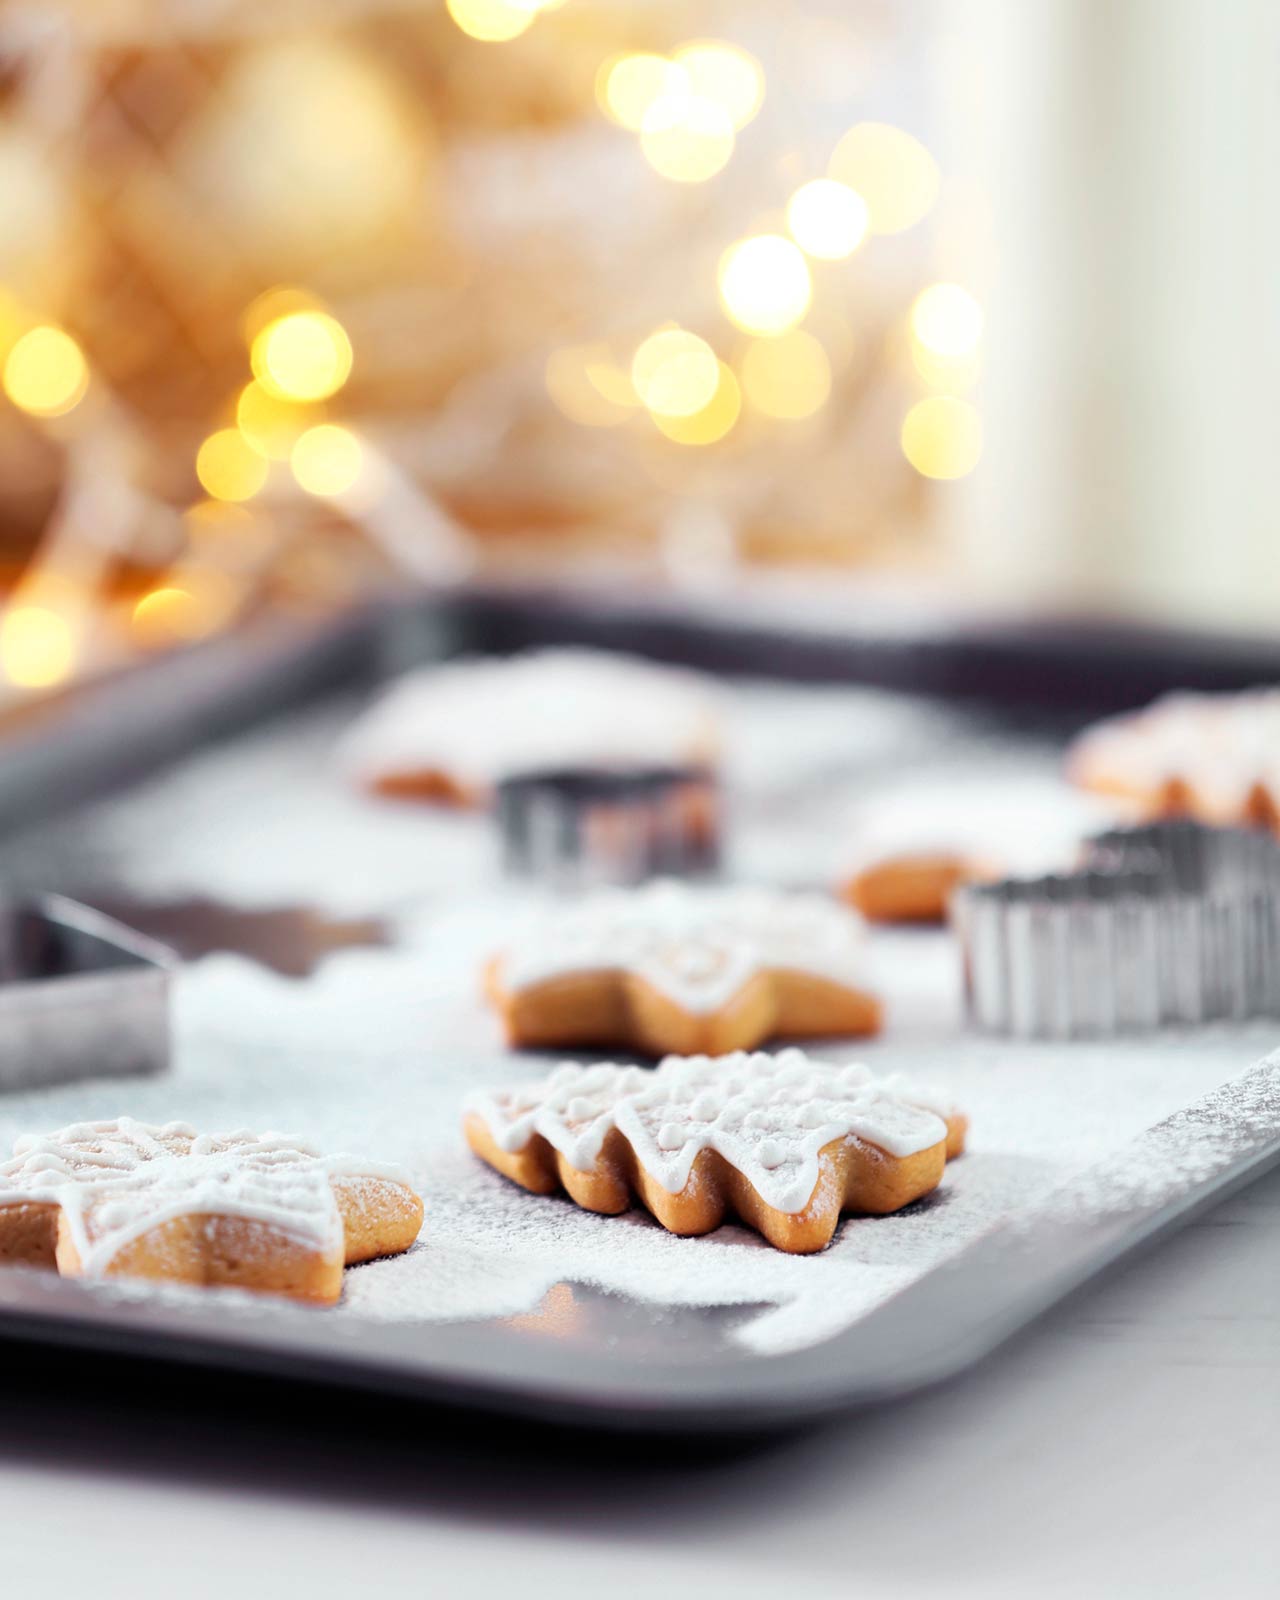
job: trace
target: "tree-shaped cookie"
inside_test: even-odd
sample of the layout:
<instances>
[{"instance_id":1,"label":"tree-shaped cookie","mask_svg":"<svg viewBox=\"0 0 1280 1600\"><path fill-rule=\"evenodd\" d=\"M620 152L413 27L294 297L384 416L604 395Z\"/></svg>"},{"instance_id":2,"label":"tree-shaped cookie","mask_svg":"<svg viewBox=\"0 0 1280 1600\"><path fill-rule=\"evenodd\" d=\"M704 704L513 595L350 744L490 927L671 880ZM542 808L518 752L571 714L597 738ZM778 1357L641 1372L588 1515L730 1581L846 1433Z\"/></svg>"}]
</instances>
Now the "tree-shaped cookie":
<instances>
[{"instance_id":1,"label":"tree-shaped cookie","mask_svg":"<svg viewBox=\"0 0 1280 1600\"><path fill-rule=\"evenodd\" d=\"M583 1209L610 1214L627 1210L634 1196L671 1232L692 1235L708 1233L733 1213L780 1249L798 1254L822 1249L832 1238L842 1211L889 1214L936 1188L948 1157L962 1152L968 1120L944 1102L890 1079L878 1080L864 1067L819 1062L794 1049L775 1056L741 1053L723 1057L668 1058L653 1071L615 1065L562 1065L542 1084L478 1093L467 1100L463 1129L474 1152L498 1171L537 1195L564 1189Z\"/></svg>"}]
</instances>

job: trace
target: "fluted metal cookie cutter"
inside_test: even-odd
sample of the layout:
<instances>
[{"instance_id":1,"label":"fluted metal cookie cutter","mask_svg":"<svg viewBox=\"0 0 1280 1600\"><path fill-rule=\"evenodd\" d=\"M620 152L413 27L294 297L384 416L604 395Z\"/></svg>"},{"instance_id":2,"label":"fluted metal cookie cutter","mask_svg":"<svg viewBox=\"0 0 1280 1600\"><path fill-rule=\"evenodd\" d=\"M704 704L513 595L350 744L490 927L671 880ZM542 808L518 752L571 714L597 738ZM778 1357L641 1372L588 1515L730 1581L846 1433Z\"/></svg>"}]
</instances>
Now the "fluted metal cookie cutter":
<instances>
[{"instance_id":1,"label":"fluted metal cookie cutter","mask_svg":"<svg viewBox=\"0 0 1280 1600\"><path fill-rule=\"evenodd\" d=\"M156 1074L168 1066L170 1051L169 992L177 959L167 948L64 896L46 895L18 903L0 903L0 1090L25 1089L87 1077Z\"/></svg>"},{"instance_id":2,"label":"fluted metal cookie cutter","mask_svg":"<svg viewBox=\"0 0 1280 1600\"><path fill-rule=\"evenodd\" d=\"M1243 829L1213 829L1187 820L1105 833L1087 842L1078 873L967 885L955 897L954 916L964 955L967 1004L971 1021L983 1030L1023 1037L1074 1038L1212 1021L1280 1015L1280 844L1268 833Z\"/></svg>"},{"instance_id":3,"label":"fluted metal cookie cutter","mask_svg":"<svg viewBox=\"0 0 1280 1600\"><path fill-rule=\"evenodd\" d=\"M520 774L498 784L497 813L503 841L505 867L511 875L533 878L572 888L636 884L656 876L693 876L715 870L719 853L718 799L713 775L703 769L659 767L618 772L569 769Z\"/></svg>"}]
</instances>

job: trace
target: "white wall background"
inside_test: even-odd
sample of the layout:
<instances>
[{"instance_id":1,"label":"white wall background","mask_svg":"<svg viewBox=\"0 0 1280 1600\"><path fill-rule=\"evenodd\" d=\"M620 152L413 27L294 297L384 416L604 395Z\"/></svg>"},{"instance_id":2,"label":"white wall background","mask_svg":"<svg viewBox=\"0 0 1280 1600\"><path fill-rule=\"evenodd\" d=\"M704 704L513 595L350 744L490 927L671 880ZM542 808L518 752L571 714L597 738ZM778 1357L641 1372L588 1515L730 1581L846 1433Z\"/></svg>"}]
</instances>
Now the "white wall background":
<instances>
[{"instance_id":1,"label":"white wall background","mask_svg":"<svg viewBox=\"0 0 1280 1600\"><path fill-rule=\"evenodd\" d=\"M964 264L945 268L977 286L987 309L983 463L951 502L956 557L987 593L1257 633L1280 625L1280 546L1276 487L1280 448L1280 7L1271 0L945 0L941 73L947 104L946 169L978 196Z\"/></svg>"}]
</instances>

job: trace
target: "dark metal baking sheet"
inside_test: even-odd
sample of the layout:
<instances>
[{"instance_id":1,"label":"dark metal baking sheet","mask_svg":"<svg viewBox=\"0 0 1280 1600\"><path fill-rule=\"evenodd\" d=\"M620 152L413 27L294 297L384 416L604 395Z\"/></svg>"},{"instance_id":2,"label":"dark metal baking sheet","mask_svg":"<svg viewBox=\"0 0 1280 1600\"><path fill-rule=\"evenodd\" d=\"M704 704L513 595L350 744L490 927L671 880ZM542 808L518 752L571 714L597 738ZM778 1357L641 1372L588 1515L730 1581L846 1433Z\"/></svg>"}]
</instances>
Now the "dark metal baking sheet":
<instances>
[{"instance_id":1,"label":"dark metal baking sheet","mask_svg":"<svg viewBox=\"0 0 1280 1600\"><path fill-rule=\"evenodd\" d=\"M512 1320L431 1326L340 1322L317 1311L260 1301L250 1309L210 1295L180 1306L142 1291L109 1293L23 1269L0 1273L0 1337L105 1354L149 1357L204 1368L331 1384L564 1425L644 1432L733 1433L791 1427L922 1390L969 1368L1090 1278L1280 1163L1280 1058L1272 1058L1136 1140L1131 1153L1135 1171L1158 1172L1162 1147L1192 1122L1217 1158L1201 1163L1197 1179L1184 1183L1172 1171L1156 1195L1093 1207L1090 1188L1066 1190L1062 1206L982 1239L835 1337L802 1352L768 1357L726 1350L717 1325L725 1312L687 1312L683 1328L633 1300L574 1291L587 1315L574 1319L574 1336L531 1335Z\"/></svg>"},{"instance_id":2,"label":"dark metal baking sheet","mask_svg":"<svg viewBox=\"0 0 1280 1600\"><path fill-rule=\"evenodd\" d=\"M789 1426L850 1407L891 1399L944 1379L982 1357L1064 1295L1130 1251L1280 1161L1280 1106L1271 1062L1172 1118L1179 1128L1192 1118L1209 1158L1165 1188L1138 1190L1100 1209L1076 1207L982 1239L838 1335L796 1353L762 1357L724 1338L726 1318L750 1315L752 1306L672 1310L570 1284L576 1310L571 1330L548 1325L532 1334L521 1318L462 1324L385 1324L328 1317L324 1313L261 1300L248 1307L224 1296L181 1297L99 1289L15 1269L0 1274L0 1337L111 1355L155 1358L207 1369L304 1379L556 1422L610 1428L720 1432ZM374 671L380 659L395 666L476 639L443 626L436 614L412 608L328 634L323 630L232 662L210 655L189 724L176 717L164 747L169 753L223 732L285 699L299 700ZM57 781L69 804L88 791L67 749L52 741L32 756L8 797L14 822L29 810L41 776ZM145 722L157 706L154 690L142 706L118 685L113 717ZM1133 1153L1135 1170L1149 1172L1167 1126L1153 1128ZM133 772L164 753L138 734ZM117 763L105 780L118 785L130 775L129 763Z\"/></svg>"}]
</instances>

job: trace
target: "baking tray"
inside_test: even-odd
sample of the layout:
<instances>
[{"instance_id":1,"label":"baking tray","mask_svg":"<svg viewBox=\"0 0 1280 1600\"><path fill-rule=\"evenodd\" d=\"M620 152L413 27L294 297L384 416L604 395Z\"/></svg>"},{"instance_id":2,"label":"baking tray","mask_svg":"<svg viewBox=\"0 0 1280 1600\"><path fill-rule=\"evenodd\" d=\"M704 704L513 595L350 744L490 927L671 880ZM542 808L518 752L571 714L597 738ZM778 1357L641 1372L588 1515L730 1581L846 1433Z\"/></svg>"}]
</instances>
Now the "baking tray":
<instances>
[{"instance_id":1,"label":"baking tray","mask_svg":"<svg viewBox=\"0 0 1280 1600\"><path fill-rule=\"evenodd\" d=\"M0 1273L0 1338L121 1357L144 1357L211 1370L305 1380L558 1423L612 1429L715 1433L781 1428L907 1394L961 1371L1102 1269L1280 1161L1280 1068L1270 1060L1182 1106L1110 1159L1106 1184L1071 1183L1032 1213L983 1236L840 1332L795 1352L761 1355L726 1338L726 1328L751 1304L698 1307L651 1303L569 1279L565 1291L575 1311L565 1325L513 1314L455 1323L382 1322L233 1297L99 1288L15 1270ZM0 871L64 891L97 887L118 892L153 891L157 857L164 862L163 815L155 783L140 797L125 838L115 836L135 799L73 812L58 826L34 825L0 846ZM845 769L859 783L903 771L904 755L916 743L936 754L937 708L894 704L874 751L862 740ZM812 825L830 790L829 771L816 767L762 798L762 807L806 808L801 832L811 847L822 831ZM228 769L246 774L236 803L257 823L270 770L262 737L242 757L230 747ZM205 778L200 771L174 784L169 811L178 819ZM1237 1072L1259 1053L1248 1036L1227 1051ZM979 749L980 732L949 716L959 745ZM332 658L321 649L315 688L333 689ZM393 660L405 660L400 626L385 650ZM352 654L362 677L379 651ZM243 704L251 702L242 668L235 689ZM100 1093L90 1114L109 1114ZM220 713L210 719L225 734L229 721ZM315 884L322 899L335 885ZM204 841L216 855L224 841Z\"/></svg>"},{"instance_id":2,"label":"baking tray","mask_svg":"<svg viewBox=\"0 0 1280 1600\"><path fill-rule=\"evenodd\" d=\"M581 1294L571 1342L532 1334L510 1320L437 1326L342 1324L310 1309L256 1306L250 1315L204 1295L199 1305L179 1308L145 1294L113 1300L74 1282L18 1269L0 1273L0 1337L105 1354L154 1358L195 1367L327 1384L563 1425L656 1433L755 1433L822 1420L857 1407L890 1401L939 1383L979 1361L1061 1299L1114 1264L1280 1163L1280 1063L1278 1056L1148 1132L1131 1151L1135 1169L1157 1172L1161 1147L1193 1120L1213 1155L1192 1182L1171 1181L1161 1194L1134 1197L1131 1203L1095 1205L1089 1185L1070 1185L1041 1218L981 1240L843 1332L807 1350L782 1356L727 1355L713 1318L695 1318L674 1337L668 1322L613 1296ZM1273 1121L1260 1129L1258 1104L1270 1105Z\"/></svg>"}]
</instances>

